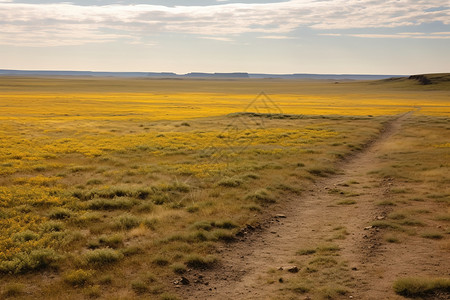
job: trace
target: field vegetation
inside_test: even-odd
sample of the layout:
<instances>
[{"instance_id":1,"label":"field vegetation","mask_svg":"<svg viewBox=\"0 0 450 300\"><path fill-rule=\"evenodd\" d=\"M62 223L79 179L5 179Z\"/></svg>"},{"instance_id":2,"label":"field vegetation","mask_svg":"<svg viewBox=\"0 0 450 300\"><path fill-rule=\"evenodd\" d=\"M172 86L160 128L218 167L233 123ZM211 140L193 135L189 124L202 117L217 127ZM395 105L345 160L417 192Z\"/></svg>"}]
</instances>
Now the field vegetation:
<instances>
[{"instance_id":1,"label":"field vegetation","mask_svg":"<svg viewBox=\"0 0 450 300\"><path fill-rule=\"evenodd\" d=\"M397 191L391 203L395 208L387 219L372 225L389 229L386 238L394 243L411 234L447 245L449 231L435 230L426 224L448 224L449 192L442 189L448 182L448 156L449 140L443 140L441 134L448 134L449 84L422 86L408 80L388 82L330 82L275 80L185 80L1 77L0 82L0 283L2 297L62 299L78 299L83 297L129 299L177 299L173 281L183 274L216 267L222 262L214 250L219 244L232 243L242 227L259 223L271 209L297 197L314 182L337 172L336 163L365 147L395 115L415 111L401 135L413 150L407 153L396 152L396 144L386 154L386 164L374 171L375 176L389 176L405 182L405 188ZM344 265L333 257L339 249L299 249L299 256L312 256L307 272L325 267L340 269ZM422 203L431 202L440 204L439 214L420 212ZM293 286L300 294L313 289L310 281ZM354 194L345 193L339 205L354 205ZM328 293L334 295L347 294L347 288L340 285ZM399 293L406 293L402 283L395 283Z\"/></svg>"}]
</instances>

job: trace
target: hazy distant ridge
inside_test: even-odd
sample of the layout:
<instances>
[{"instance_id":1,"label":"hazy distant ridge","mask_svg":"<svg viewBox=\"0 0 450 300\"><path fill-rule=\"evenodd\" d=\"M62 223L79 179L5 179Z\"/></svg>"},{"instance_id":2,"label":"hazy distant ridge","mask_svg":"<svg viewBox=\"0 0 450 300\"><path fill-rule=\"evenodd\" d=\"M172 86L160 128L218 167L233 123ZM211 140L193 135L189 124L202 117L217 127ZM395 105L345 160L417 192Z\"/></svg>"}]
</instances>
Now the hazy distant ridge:
<instances>
[{"instance_id":1,"label":"hazy distant ridge","mask_svg":"<svg viewBox=\"0 0 450 300\"><path fill-rule=\"evenodd\" d=\"M383 79L395 77L403 77L406 75L388 75L344 74L275 74L253 73L238 72L230 73L209 73L193 72L185 74L178 74L170 72L104 72L82 71L42 71L10 70L0 69L0 75L11 75L24 76L28 75L39 76L81 76L104 77L142 77L165 78L262 78L285 79L317 79L340 80L346 79L355 80L370 80Z\"/></svg>"}]
</instances>

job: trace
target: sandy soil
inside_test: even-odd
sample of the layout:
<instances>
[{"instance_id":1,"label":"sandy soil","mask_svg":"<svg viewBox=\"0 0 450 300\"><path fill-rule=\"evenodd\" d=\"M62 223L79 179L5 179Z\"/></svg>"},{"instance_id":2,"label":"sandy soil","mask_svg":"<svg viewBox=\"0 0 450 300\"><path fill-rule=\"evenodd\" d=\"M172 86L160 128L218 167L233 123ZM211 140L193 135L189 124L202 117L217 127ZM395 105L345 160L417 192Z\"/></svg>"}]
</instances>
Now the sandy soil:
<instances>
[{"instance_id":1,"label":"sandy soil","mask_svg":"<svg viewBox=\"0 0 450 300\"><path fill-rule=\"evenodd\" d=\"M340 165L340 173L318 181L300 196L272 215L260 228L249 228L237 242L222 246L217 255L221 257L221 266L213 270L200 272L191 271L186 275L191 284L178 286L178 292L184 299L276 299L280 289L280 283L269 284L264 279L269 269L292 265L292 261L299 257L294 253L303 248L314 247L328 238L336 226L344 226L348 234L345 239L332 240L340 247L339 258L347 262L351 275L352 285L351 292L341 298L346 299L404 299L393 292L392 283L396 278L408 275L448 275L450 268L449 260L442 260L449 255L425 239L412 238L406 243L387 243L382 240L382 229L370 228L371 221L384 219L391 208L375 204L392 196L390 190L396 186L396 181L390 177L382 179L367 173L377 166L379 155L384 143L395 138L395 134L409 115L406 114L389 123L377 139L361 152L349 158ZM356 205L336 205L343 196L329 191L336 188L343 190L350 189L355 195ZM297 299L312 299L307 295L299 295ZM345 183L358 181L349 186ZM282 213L285 217L275 217Z\"/></svg>"}]
</instances>

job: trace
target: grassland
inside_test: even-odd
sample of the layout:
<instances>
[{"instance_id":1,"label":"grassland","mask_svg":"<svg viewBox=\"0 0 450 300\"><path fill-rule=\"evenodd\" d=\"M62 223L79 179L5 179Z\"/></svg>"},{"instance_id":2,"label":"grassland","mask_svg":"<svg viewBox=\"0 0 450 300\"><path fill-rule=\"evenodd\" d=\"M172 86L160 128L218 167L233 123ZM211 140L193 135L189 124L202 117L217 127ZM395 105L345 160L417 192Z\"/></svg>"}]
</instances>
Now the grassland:
<instances>
[{"instance_id":1,"label":"grassland","mask_svg":"<svg viewBox=\"0 0 450 300\"><path fill-rule=\"evenodd\" d=\"M422 188L426 190L428 181L435 180L440 188L448 163L448 141L440 138L449 128L445 123L450 112L449 84L422 86L408 80L389 82L333 82L261 80L162 80L94 78L45 78L1 77L0 82L0 270L2 297L73 299L82 297L132 299L137 297L163 299L177 297L171 281L190 270L214 268L221 262L214 250L221 244L232 242L241 228L260 222L272 208L282 206L299 195L314 182L337 172L336 163L364 147L394 115L412 111L416 116L405 134L416 135L420 126L425 151L420 150L420 158L401 155L392 150L396 160L406 160L397 167L387 164L373 174L399 176L406 173L428 178ZM424 165L437 156L442 158L440 170L425 166L421 172L413 173L412 159L420 159ZM447 233L423 232L419 233L429 239L443 239ZM446 203L448 194L425 194L440 203ZM264 90L272 100L256 96ZM442 212L440 222L448 222L448 216ZM400 196L413 193L408 190Z\"/></svg>"}]
</instances>

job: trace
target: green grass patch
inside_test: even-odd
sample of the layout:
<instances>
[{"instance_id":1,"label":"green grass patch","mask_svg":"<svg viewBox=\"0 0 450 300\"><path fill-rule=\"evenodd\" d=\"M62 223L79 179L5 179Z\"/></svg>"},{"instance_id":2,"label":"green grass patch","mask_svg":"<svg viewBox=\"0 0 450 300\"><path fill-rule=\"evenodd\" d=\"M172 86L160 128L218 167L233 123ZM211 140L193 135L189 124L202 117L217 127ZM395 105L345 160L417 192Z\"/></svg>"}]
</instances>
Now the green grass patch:
<instances>
[{"instance_id":1,"label":"green grass patch","mask_svg":"<svg viewBox=\"0 0 450 300\"><path fill-rule=\"evenodd\" d=\"M318 251L315 249L301 249L296 252L297 255L311 255L316 253Z\"/></svg>"},{"instance_id":2,"label":"green grass patch","mask_svg":"<svg viewBox=\"0 0 450 300\"><path fill-rule=\"evenodd\" d=\"M69 284L73 286L83 286L86 284L91 282L93 275L93 271L89 270L77 269L79 270L74 270L70 271L64 275L64 281Z\"/></svg>"},{"instance_id":3,"label":"green grass patch","mask_svg":"<svg viewBox=\"0 0 450 300\"><path fill-rule=\"evenodd\" d=\"M421 236L424 238L438 240L443 239L443 235L441 233L435 232L426 232L421 234Z\"/></svg>"},{"instance_id":4,"label":"green grass patch","mask_svg":"<svg viewBox=\"0 0 450 300\"><path fill-rule=\"evenodd\" d=\"M189 255L185 260L186 265L191 268L198 269L211 269L217 262L217 258L213 256L210 255L206 256L193 255Z\"/></svg>"},{"instance_id":5,"label":"green grass patch","mask_svg":"<svg viewBox=\"0 0 450 300\"><path fill-rule=\"evenodd\" d=\"M410 277L407 278L402 278L395 281L393 285L393 289L397 294L409 297L416 297L421 296L435 292L443 292L450 293L450 278L428 278Z\"/></svg>"},{"instance_id":6,"label":"green grass patch","mask_svg":"<svg viewBox=\"0 0 450 300\"><path fill-rule=\"evenodd\" d=\"M84 254L84 256L86 260L89 264L93 264L99 266L114 263L118 261L123 258L123 254L115 250L107 248L103 249L98 249L89 251Z\"/></svg>"}]
</instances>

